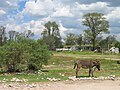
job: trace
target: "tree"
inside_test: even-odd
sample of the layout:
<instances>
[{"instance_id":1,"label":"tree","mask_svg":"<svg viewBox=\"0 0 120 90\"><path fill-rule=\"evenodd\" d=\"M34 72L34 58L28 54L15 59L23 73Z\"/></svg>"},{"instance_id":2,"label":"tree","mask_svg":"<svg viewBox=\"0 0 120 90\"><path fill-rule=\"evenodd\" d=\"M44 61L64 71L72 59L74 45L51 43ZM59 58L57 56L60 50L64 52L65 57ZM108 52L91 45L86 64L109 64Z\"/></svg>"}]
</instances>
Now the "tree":
<instances>
[{"instance_id":1,"label":"tree","mask_svg":"<svg viewBox=\"0 0 120 90\"><path fill-rule=\"evenodd\" d=\"M117 41L114 35L109 35L109 36L102 40L101 41L99 44L102 48L107 48L109 50L110 47L115 46L115 45L117 42Z\"/></svg>"},{"instance_id":2,"label":"tree","mask_svg":"<svg viewBox=\"0 0 120 90\"><path fill-rule=\"evenodd\" d=\"M28 70L36 70L41 69L42 65L47 63L48 59L49 59L51 54L47 47L43 42L39 40L35 40L24 36L25 34L22 33L17 36L17 40L14 39L14 34L15 36L14 32L12 32L10 37L11 37L11 40L9 40L2 46L0 46L0 66L6 68L6 71L11 72L13 72L20 71L20 72Z\"/></svg>"},{"instance_id":3,"label":"tree","mask_svg":"<svg viewBox=\"0 0 120 90\"><path fill-rule=\"evenodd\" d=\"M46 46L47 44L50 50L56 48L56 47L60 47L62 44L61 45L62 41L61 43L61 38L58 25L57 24L54 20L54 22L47 21L49 22L45 23L45 26L44 24L45 29L41 34L45 43L46 43Z\"/></svg>"},{"instance_id":4,"label":"tree","mask_svg":"<svg viewBox=\"0 0 120 90\"><path fill-rule=\"evenodd\" d=\"M119 52L120 50L120 42L118 41L115 43L115 47L119 48Z\"/></svg>"},{"instance_id":5,"label":"tree","mask_svg":"<svg viewBox=\"0 0 120 90\"><path fill-rule=\"evenodd\" d=\"M51 53L48 49L46 45L40 40L34 41L36 40L31 40L27 41L28 46L29 44L30 50L29 48L30 58L28 62L28 69L31 70L37 70L41 69L43 64L47 64L48 60L50 57Z\"/></svg>"},{"instance_id":6,"label":"tree","mask_svg":"<svg viewBox=\"0 0 120 90\"><path fill-rule=\"evenodd\" d=\"M65 44L68 45L75 45L76 43L76 38L77 38L75 34L71 33L68 33L65 39Z\"/></svg>"},{"instance_id":7,"label":"tree","mask_svg":"<svg viewBox=\"0 0 120 90\"><path fill-rule=\"evenodd\" d=\"M25 30L27 31L23 31L25 32L23 33L26 38L30 38L35 35L34 34L31 30Z\"/></svg>"},{"instance_id":8,"label":"tree","mask_svg":"<svg viewBox=\"0 0 120 90\"><path fill-rule=\"evenodd\" d=\"M0 47L0 58L1 56L0 60L2 63L2 67L6 68L7 72L15 72L19 70L20 71L25 70L27 67L27 62L29 58L29 54L26 50L27 48L25 47L27 46L22 43L18 43L12 40L13 41L8 41L4 46Z\"/></svg>"},{"instance_id":9,"label":"tree","mask_svg":"<svg viewBox=\"0 0 120 90\"><path fill-rule=\"evenodd\" d=\"M1 26L0 27L0 45L1 47L6 40L5 33L5 27Z\"/></svg>"},{"instance_id":10,"label":"tree","mask_svg":"<svg viewBox=\"0 0 120 90\"><path fill-rule=\"evenodd\" d=\"M88 13L84 15L83 18L83 25L89 28L86 29L88 30L84 30L86 37L90 39L92 43L93 47L93 51L95 48L96 42L96 38L99 37L97 36L103 32L105 33L109 33L108 32L109 25L108 22L104 16L103 14L99 13Z\"/></svg>"},{"instance_id":11,"label":"tree","mask_svg":"<svg viewBox=\"0 0 120 90\"><path fill-rule=\"evenodd\" d=\"M19 32L13 31L14 30L8 32L9 36L9 40L17 40L17 36L19 35Z\"/></svg>"},{"instance_id":12,"label":"tree","mask_svg":"<svg viewBox=\"0 0 120 90\"><path fill-rule=\"evenodd\" d=\"M76 41L79 46L81 46L83 41L83 37L81 33L79 36L78 34Z\"/></svg>"}]
</instances>

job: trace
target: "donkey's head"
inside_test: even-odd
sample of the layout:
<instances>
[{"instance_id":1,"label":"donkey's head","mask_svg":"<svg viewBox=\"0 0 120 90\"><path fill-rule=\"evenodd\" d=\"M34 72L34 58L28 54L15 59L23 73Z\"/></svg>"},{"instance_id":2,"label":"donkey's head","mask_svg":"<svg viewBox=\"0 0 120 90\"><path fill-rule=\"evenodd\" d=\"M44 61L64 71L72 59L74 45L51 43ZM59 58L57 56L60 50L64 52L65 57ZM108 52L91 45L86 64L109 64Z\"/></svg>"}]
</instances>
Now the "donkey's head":
<instances>
[{"instance_id":1,"label":"donkey's head","mask_svg":"<svg viewBox=\"0 0 120 90\"><path fill-rule=\"evenodd\" d=\"M93 61L94 66L96 66L96 67L100 72L100 61L96 60L97 61Z\"/></svg>"}]
</instances>

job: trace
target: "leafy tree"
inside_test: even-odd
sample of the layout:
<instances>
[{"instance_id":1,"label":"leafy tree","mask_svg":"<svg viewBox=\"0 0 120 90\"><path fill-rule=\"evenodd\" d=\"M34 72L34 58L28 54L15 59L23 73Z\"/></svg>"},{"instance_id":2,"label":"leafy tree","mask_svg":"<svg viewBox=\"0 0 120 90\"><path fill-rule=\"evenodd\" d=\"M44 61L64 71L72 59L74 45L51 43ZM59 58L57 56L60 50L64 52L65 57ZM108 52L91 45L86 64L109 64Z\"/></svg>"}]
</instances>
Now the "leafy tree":
<instances>
[{"instance_id":1,"label":"leafy tree","mask_svg":"<svg viewBox=\"0 0 120 90\"><path fill-rule=\"evenodd\" d=\"M6 68L7 71L10 72L22 71L31 70L36 70L41 69L41 68L43 64L47 64L48 59L49 59L51 54L47 47L42 41L38 40L31 39L27 37L23 36L25 35L23 34L22 33L17 36L17 40L14 40L13 37L14 35L11 36L11 40L8 40L4 45L0 47L0 66Z\"/></svg>"},{"instance_id":2,"label":"leafy tree","mask_svg":"<svg viewBox=\"0 0 120 90\"><path fill-rule=\"evenodd\" d=\"M118 41L116 41L115 46L115 47L119 48L120 51L120 42Z\"/></svg>"},{"instance_id":3,"label":"leafy tree","mask_svg":"<svg viewBox=\"0 0 120 90\"><path fill-rule=\"evenodd\" d=\"M2 66L5 67L6 67L7 71L10 72L14 72L18 70L19 69L20 70L21 68L21 70L26 68L27 66L27 61L29 57L29 55L26 50L24 44L15 42L16 41L12 41L8 42L3 46L0 48L0 57L1 55L0 61L2 62Z\"/></svg>"},{"instance_id":4,"label":"leafy tree","mask_svg":"<svg viewBox=\"0 0 120 90\"><path fill-rule=\"evenodd\" d=\"M81 33L79 36L78 34L76 41L79 46L81 46L83 41L83 37Z\"/></svg>"},{"instance_id":5,"label":"leafy tree","mask_svg":"<svg viewBox=\"0 0 120 90\"><path fill-rule=\"evenodd\" d=\"M102 48L108 48L108 49L113 46L115 46L115 45L117 41L114 35L112 36L113 35L109 35L109 36L102 40L101 41L100 43L99 43Z\"/></svg>"},{"instance_id":6,"label":"leafy tree","mask_svg":"<svg viewBox=\"0 0 120 90\"><path fill-rule=\"evenodd\" d=\"M48 60L50 57L51 53L48 49L47 47L42 40L37 40L37 41L32 39L26 38L25 38L21 36L19 40L19 42L21 42L26 46L28 46L26 48L28 49L26 49L29 54L29 59L27 65L29 70L36 70L41 69L43 64L47 64Z\"/></svg>"},{"instance_id":7,"label":"leafy tree","mask_svg":"<svg viewBox=\"0 0 120 90\"><path fill-rule=\"evenodd\" d=\"M52 22L48 21L49 22L45 23L44 28L45 26L45 29L41 34L45 43L46 43L47 46L48 44L49 49L54 49L52 48L60 47L62 45L61 38L59 31L59 28L56 22Z\"/></svg>"},{"instance_id":8,"label":"leafy tree","mask_svg":"<svg viewBox=\"0 0 120 90\"><path fill-rule=\"evenodd\" d=\"M90 39L93 45L93 51L95 48L96 42L96 38L97 38L99 34L103 33L101 32L108 33L108 29L109 27L108 22L104 16L103 14L99 13L88 13L84 15L83 18L83 25L89 28L86 29L88 30L84 30L85 34L86 37Z\"/></svg>"},{"instance_id":9,"label":"leafy tree","mask_svg":"<svg viewBox=\"0 0 120 90\"><path fill-rule=\"evenodd\" d=\"M77 38L75 34L71 33L68 33L65 39L65 44L68 45L75 45L76 43L76 38Z\"/></svg>"},{"instance_id":10,"label":"leafy tree","mask_svg":"<svg viewBox=\"0 0 120 90\"><path fill-rule=\"evenodd\" d=\"M2 46L5 41L6 43L5 31L5 27L1 26L0 27L0 46Z\"/></svg>"},{"instance_id":11,"label":"leafy tree","mask_svg":"<svg viewBox=\"0 0 120 90\"><path fill-rule=\"evenodd\" d=\"M28 69L36 70L41 69L43 64L47 64L48 60L49 59L51 54L47 47L42 41L38 40L37 41L33 40L30 40L26 43L29 43L30 50L29 48L30 57L28 65L29 68ZM33 68L31 68L32 65Z\"/></svg>"},{"instance_id":12,"label":"leafy tree","mask_svg":"<svg viewBox=\"0 0 120 90\"><path fill-rule=\"evenodd\" d=\"M9 36L9 40L17 40L17 36L19 35L19 32L14 31L10 31L8 32Z\"/></svg>"},{"instance_id":13,"label":"leafy tree","mask_svg":"<svg viewBox=\"0 0 120 90\"><path fill-rule=\"evenodd\" d=\"M115 35L108 35L110 36L106 37L106 40L108 44L114 44L116 41Z\"/></svg>"},{"instance_id":14,"label":"leafy tree","mask_svg":"<svg viewBox=\"0 0 120 90\"><path fill-rule=\"evenodd\" d=\"M23 37L30 38L35 35L34 34L31 30L27 30L25 31L24 31L23 35L25 36Z\"/></svg>"}]
</instances>

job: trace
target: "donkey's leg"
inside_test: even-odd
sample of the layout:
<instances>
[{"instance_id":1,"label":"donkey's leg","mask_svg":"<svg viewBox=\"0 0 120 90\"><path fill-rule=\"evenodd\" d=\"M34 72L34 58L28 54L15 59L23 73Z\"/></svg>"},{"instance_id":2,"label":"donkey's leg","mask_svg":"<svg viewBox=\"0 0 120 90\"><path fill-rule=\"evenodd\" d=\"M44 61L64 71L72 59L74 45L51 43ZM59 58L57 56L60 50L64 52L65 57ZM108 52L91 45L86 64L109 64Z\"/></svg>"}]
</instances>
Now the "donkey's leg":
<instances>
[{"instance_id":1,"label":"donkey's leg","mask_svg":"<svg viewBox=\"0 0 120 90\"><path fill-rule=\"evenodd\" d=\"M76 79L78 76L78 72L80 68L81 67L77 67L76 70Z\"/></svg>"},{"instance_id":2,"label":"donkey's leg","mask_svg":"<svg viewBox=\"0 0 120 90\"><path fill-rule=\"evenodd\" d=\"M89 68L89 78L91 73L92 72L92 68Z\"/></svg>"},{"instance_id":3,"label":"donkey's leg","mask_svg":"<svg viewBox=\"0 0 120 90\"><path fill-rule=\"evenodd\" d=\"M92 77L94 77L94 74L93 74L96 69L96 66L92 72Z\"/></svg>"}]
</instances>

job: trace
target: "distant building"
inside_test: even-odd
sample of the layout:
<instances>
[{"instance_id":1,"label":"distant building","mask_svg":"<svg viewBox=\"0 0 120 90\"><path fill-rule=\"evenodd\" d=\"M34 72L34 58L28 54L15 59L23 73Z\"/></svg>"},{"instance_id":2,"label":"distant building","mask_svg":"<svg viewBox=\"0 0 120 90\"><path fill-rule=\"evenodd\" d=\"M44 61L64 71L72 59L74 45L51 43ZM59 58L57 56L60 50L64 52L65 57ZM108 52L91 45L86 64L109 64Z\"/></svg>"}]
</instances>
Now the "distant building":
<instances>
[{"instance_id":1,"label":"distant building","mask_svg":"<svg viewBox=\"0 0 120 90\"><path fill-rule=\"evenodd\" d=\"M112 47L108 50L112 53L114 53L118 54L119 52L119 48L113 47Z\"/></svg>"}]
</instances>

